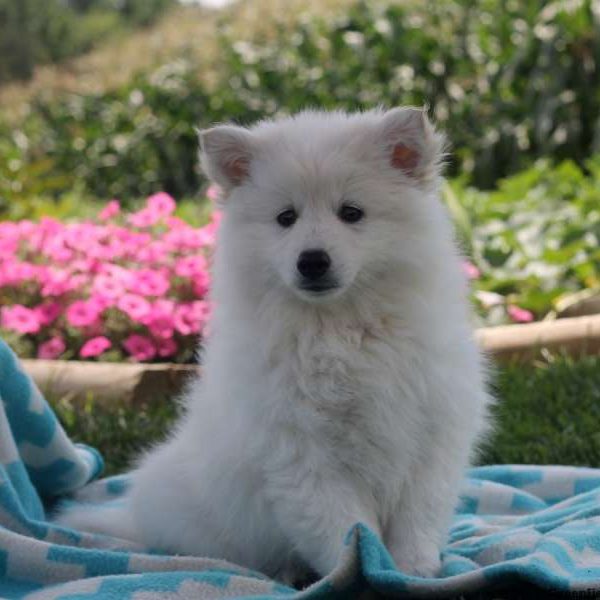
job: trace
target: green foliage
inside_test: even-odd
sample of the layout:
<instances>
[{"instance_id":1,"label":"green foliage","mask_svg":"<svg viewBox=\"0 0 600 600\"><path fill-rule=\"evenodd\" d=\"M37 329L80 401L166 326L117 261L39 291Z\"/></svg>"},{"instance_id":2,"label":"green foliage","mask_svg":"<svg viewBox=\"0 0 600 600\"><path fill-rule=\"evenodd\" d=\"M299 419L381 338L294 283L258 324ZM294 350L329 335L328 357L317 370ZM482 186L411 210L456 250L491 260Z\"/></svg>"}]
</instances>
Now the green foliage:
<instances>
[{"instance_id":1,"label":"green foliage","mask_svg":"<svg viewBox=\"0 0 600 600\"><path fill-rule=\"evenodd\" d=\"M174 0L71 0L66 2L59 0L0 0L0 83L16 79L30 79L37 64L55 63L90 50L97 43L117 31L133 26L146 25L153 21Z\"/></svg>"},{"instance_id":2,"label":"green foliage","mask_svg":"<svg viewBox=\"0 0 600 600\"><path fill-rule=\"evenodd\" d=\"M580 164L595 150L600 150L600 69L595 68L600 56L600 26L588 0L580 2L501 2L497 0L450 0L400 4L357 2L342 19L300 21L292 34L283 25L273 39L234 40L225 32L221 39L221 59L211 92L197 78L197 65L190 59L178 59L150 73L142 73L121 89L90 95L71 95L59 98L40 96L34 101L25 120L16 126L0 126L3 153L16 156L11 172L0 176L0 206L27 199L28 189L44 186L44 193L52 198L76 187L84 196L129 198L140 197L161 188L178 197L196 195L201 179L196 167L196 138L192 127L229 119L247 124L261 117L293 111L309 106L356 109L381 104L430 104L433 115L447 133L453 149L448 173L469 173L469 180L478 187L492 187L499 178L529 165L535 157L569 158ZM131 2L130 11L143 4ZM13 190L15 179L21 191Z\"/></svg>"},{"instance_id":3,"label":"green foliage","mask_svg":"<svg viewBox=\"0 0 600 600\"><path fill-rule=\"evenodd\" d=\"M97 95L69 95L58 101L39 97L31 108L31 115L19 129L5 129L4 143L12 159L0 168L0 207L28 201L29 196L43 194L48 197L57 197L62 190L78 189L82 194L107 199L112 197L133 198L150 194L161 189L179 197L197 193L200 185L197 163L197 138L194 128L198 123L209 123L212 117L207 114L208 98L186 62L182 60L165 66L148 76L140 76L121 89ZM35 173L40 170L44 182Z\"/></svg>"},{"instance_id":4,"label":"green foliage","mask_svg":"<svg viewBox=\"0 0 600 600\"><path fill-rule=\"evenodd\" d=\"M571 158L579 162L600 146L600 96L597 92L600 84L600 13L592 11L592 2L541 1L455 0L431 1L394 4L359 1L343 18L330 21L317 20L301 23L291 36L283 27L274 40L259 39L252 43L225 39L227 87L222 94L259 114L273 114L280 111L292 112L307 106L359 109L381 104L430 104L436 120L447 131L455 153L452 170L472 170L472 181L479 187L490 187L498 178L523 168L534 157L550 155L558 159Z\"/></svg>"},{"instance_id":5,"label":"green foliage","mask_svg":"<svg viewBox=\"0 0 600 600\"><path fill-rule=\"evenodd\" d=\"M461 210L454 209L462 239L468 253L481 272L481 276L475 284L477 290L496 292L506 297L508 302L526 308L541 318L555 308L556 302L565 296L584 288L600 288L600 155L586 162L589 176L569 160L553 168L547 160L537 162L533 167L514 176L500 181L496 191L487 192L465 187L459 179L448 183L448 196ZM486 315L486 324L493 324L502 319L502 309L495 316L493 307Z\"/></svg>"},{"instance_id":6,"label":"green foliage","mask_svg":"<svg viewBox=\"0 0 600 600\"><path fill-rule=\"evenodd\" d=\"M511 366L498 371L494 385L498 402L494 410L495 431L479 456L479 464L527 463L532 464L567 464L600 467L600 459L600 357L588 357L578 361L557 357L553 362L535 367ZM107 475L118 473L130 466L133 458L142 450L163 438L179 411L179 407L170 399L158 400L151 404L140 406L101 405L90 399L83 407L72 404L68 399L50 399L70 437L99 448L107 462Z\"/></svg>"}]
</instances>

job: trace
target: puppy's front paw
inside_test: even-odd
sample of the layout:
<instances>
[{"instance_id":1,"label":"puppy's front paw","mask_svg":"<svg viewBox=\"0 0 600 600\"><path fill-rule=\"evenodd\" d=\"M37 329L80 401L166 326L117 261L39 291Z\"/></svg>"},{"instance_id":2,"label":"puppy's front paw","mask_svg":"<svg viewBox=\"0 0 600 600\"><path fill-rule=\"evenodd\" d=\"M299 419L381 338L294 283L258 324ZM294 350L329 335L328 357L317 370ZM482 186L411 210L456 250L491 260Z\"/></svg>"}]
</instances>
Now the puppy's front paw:
<instances>
[{"instance_id":1,"label":"puppy's front paw","mask_svg":"<svg viewBox=\"0 0 600 600\"><path fill-rule=\"evenodd\" d=\"M434 544L428 543L416 544L404 544L400 547L390 549L393 558L399 571L407 575L430 578L438 576L441 566L440 555L438 547Z\"/></svg>"}]
</instances>

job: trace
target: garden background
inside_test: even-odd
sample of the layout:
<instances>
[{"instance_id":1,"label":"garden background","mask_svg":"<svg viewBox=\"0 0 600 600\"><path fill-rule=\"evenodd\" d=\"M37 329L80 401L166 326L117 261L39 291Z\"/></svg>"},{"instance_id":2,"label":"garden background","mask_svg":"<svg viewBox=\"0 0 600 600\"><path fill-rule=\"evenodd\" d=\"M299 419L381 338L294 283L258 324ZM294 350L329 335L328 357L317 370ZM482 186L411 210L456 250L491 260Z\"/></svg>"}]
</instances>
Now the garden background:
<instances>
[{"instance_id":1,"label":"garden background","mask_svg":"<svg viewBox=\"0 0 600 600\"><path fill-rule=\"evenodd\" d=\"M417 0L245 0L217 10L172 0L0 0L0 334L24 357L112 361L193 362L195 344L209 321L209 263L218 221L212 202L219 191L208 187L198 169L196 128L227 120L243 123L308 107L359 109L379 105L424 104L452 142L443 197L453 216L472 284L476 326L557 318L575 311L597 311L600 280L600 9L598 1ZM548 353L533 365L502 367L492 377L498 397L498 429L479 459L484 462L564 463L600 466L600 360L592 356L576 360ZM71 435L100 447L108 457L109 473L124 468L132 453L161 434L178 409L171 398L135 406L74 402L68 396L51 399Z\"/></svg>"}]
</instances>

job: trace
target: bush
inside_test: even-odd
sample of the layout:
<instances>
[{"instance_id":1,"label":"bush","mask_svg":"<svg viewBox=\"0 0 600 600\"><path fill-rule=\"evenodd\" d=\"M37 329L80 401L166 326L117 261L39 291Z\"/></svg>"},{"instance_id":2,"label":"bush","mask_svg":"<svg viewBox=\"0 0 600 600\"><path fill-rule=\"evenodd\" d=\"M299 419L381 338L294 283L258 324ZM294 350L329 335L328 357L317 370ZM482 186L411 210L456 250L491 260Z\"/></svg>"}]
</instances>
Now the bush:
<instances>
[{"instance_id":1,"label":"bush","mask_svg":"<svg viewBox=\"0 0 600 600\"><path fill-rule=\"evenodd\" d=\"M0 146L10 158L4 167L0 166L0 211L16 204L28 204L33 196L58 197L64 191L78 189L83 196L137 198L160 188L177 197L197 194L201 181L197 167L197 136L193 128L200 123L209 123L208 98L185 60L165 66L148 76L140 76L123 88L107 93L83 96L70 94L59 101L39 98L33 103L30 116L19 129L4 128L5 135L0 137ZM38 179L38 169L45 180L43 187Z\"/></svg>"},{"instance_id":2,"label":"bush","mask_svg":"<svg viewBox=\"0 0 600 600\"><path fill-rule=\"evenodd\" d=\"M518 321L544 317L566 296L584 288L600 288L600 155L586 162L588 176L570 160L553 168L548 160L540 161L528 170L499 182L498 191L487 192L465 187L460 179L450 182L446 190L446 195L467 252L478 269L475 297L487 325L505 322L508 317ZM521 312L516 309L524 309L533 313Z\"/></svg>"},{"instance_id":3,"label":"bush","mask_svg":"<svg viewBox=\"0 0 600 600\"><path fill-rule=\"evenodd\" d=\"M501 2L494 0L449 0L440 2L391 4L360 1L343 17L330 21L317 20L300 24L292 34L282 28L275 39L259 39L251 43L228 39L224 42L227 86L222 92L261 115L296 111L306 106L359 109L381 104L429 104L438 123L446 130L456 152L452 172L468 170L476 187L492 187L497 179L525 167L532 158L549 155L559 159L570 158L579 162L600 146L600 94L600 69L596 68L600 55L600 15L589 0L575 3L563 1Z\"/></svg>"},{"instance_id":4,"label":"bush","mask_svg":"<svg viewBox=\"0 0 600 600\"><path fill-rule=\"evenodd\" d=\"M209 90L198 80L196 63L180 58L150 73L143 73L121 89L90 95L70 95L60 98L37 97L24 121L17 126L0 126L1 151L13 157L8 168L0 166L0 211L17 202L27 202L39 169L47 182L44 192L50 199L76 188L83 196L136 198L161 188L178 197L194 195L203 181L196 168L196 137L192 127L229 119L247 124L261 117L312 107L357 109L381 104L430 104L434 117L447 132L454 149L449 174L468 172L473 185L492 188L498 179L530 165L536 157L571 158L581 166L592 151L600 149L600 69L596 68L600 53L599 21L588 0L580 2L500 2L496 0L450 0L446 2L398 4L358 2L341 19L300 22L292 33L282 26L273 37L242 41L223 35L214 86Z\"/></svg>"}]
</instances>

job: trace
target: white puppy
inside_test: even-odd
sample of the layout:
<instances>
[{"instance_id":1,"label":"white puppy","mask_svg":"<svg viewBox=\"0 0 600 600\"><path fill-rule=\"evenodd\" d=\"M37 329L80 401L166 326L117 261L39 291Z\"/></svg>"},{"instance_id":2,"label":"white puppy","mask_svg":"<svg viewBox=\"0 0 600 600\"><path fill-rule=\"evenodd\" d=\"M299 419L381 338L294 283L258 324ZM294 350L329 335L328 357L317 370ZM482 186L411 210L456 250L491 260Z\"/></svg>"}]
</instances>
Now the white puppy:
<instances>
[{"instance_id":1,"label":"white puppy","mask_svg":"<svg viewBox=\"0 0 600 600\"><path fill-rule=\"evenodd\" d=\"M472 338L465 280L449 219L439 197L442 139L419 108L400 108L356 114L309 112L247 128L219 126L201 133L202 163L207 175L223 188L223 216L214 265L214 315L203 355L203 375L186 392L187 413L168 441L147 454L132 476L132 486L124 506L108 521L105 514L78 510L62 516L63 524L125 537L168 552L223 558L289 581L305 565L324 576L336 566L346 534L356 522L363 522L382 538L402 572L434 576L461 484L474 445L485 428L488 399L484 385L483 362Z\"/></svg>"}]
</instances>

